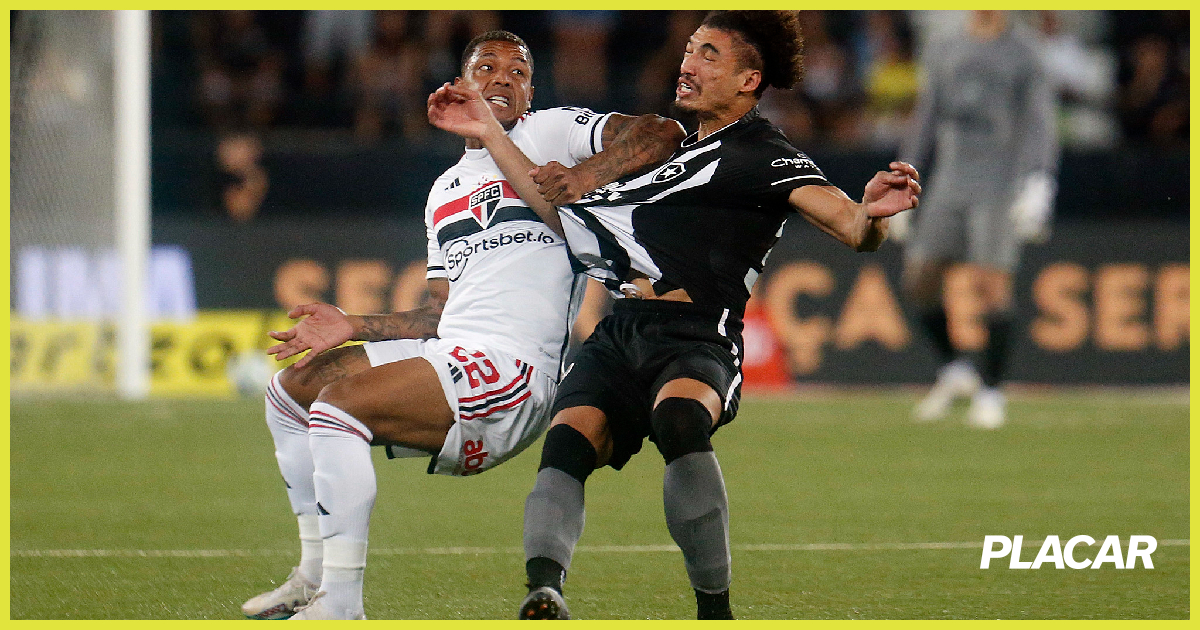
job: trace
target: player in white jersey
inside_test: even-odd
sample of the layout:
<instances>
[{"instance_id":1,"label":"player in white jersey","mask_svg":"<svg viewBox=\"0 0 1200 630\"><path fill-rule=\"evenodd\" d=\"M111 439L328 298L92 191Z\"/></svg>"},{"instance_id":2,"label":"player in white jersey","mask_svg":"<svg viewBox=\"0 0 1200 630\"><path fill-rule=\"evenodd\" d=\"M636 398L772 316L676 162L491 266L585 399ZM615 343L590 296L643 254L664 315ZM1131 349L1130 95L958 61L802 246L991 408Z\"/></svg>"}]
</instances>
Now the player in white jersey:
<instances>
[{"instance_id":1,"label":"player in white jersey","mask_svg":"<svg viewBox=\"0 0 1200 630\"><path fill-rule=\"evenodd\" d=\"M429 472L468 476L499 464L534 442L549 422L560 357L569 332L573 287L578 288L564 243L516 196L485 149L468 141L464 157L435 181L426 207L430 303L415 310L385 315L351 316L328 304L302 305L288 314L294 318L308 316L290 330L271 334L281 343L268 350L280 360L309 350L300 361L276 375L267 388L267 419L301 537L301 563L282 586L247 601L242 611L252 618L363 618L362 589L369 520L376 488L369 446L386 445L390 456L432 456ZM505 31L491 31L473 39L464 53L460 83L480 91L515 143L535 160L560 162L572 166L542 183L566 200L668 157L685 134L677 122L651 115L634 117L569 108L530 112L532 59L523 40ZM371 342L360 346L337 347L351 339Z\"/></svg>"}]
</instances>

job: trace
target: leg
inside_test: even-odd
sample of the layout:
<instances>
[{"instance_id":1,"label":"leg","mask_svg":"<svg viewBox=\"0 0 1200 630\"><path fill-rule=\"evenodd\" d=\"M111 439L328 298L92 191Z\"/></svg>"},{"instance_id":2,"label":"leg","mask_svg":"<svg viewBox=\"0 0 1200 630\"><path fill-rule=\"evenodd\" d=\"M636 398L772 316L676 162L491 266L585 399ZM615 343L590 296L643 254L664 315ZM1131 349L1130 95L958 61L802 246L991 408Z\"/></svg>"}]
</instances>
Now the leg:
<instances>
[{"instance_id":1,"label":"leg","mask_svg":"<svg viewBox=\"0 0 1200 630\"><path fill-rule=\"evenodd\" d=\"M671 536L682 550L689 579L696 595L699 619L733 619L729 603L730 567L731 563L728 527L728 507L723 476L708 436L724 411L720 395L709 385L691 378L676 378L663 386L658 393L651 419L658 447L666 463L663 486L664 511Z\"/></svg>"},{"instance_id":2,"label":"leg","mask_svg":"<svg viewBox=\"0 0 1200 630\"><path fill-rule=\"evenodd\" d=\"M369 369L370 364L361 346L349 346L328 351L318 357L301 371L290 366L275 375L266 389L266 422L272 436L277 460L293 512L297 518L301 548L300 564L280 587L251 599L243 605L243 611L248 617L264 619L287 618L299 607L305 605L317 589L322 573L322 546L317 519L317 502L313 485L313 465L308 436L308 408L321 388L345 376Z\"/></svg>"},{"instance_id":3,"label":"leg","mask_svg":"<svg viewBox=\"0 0 1200 630\"><path fill-rule=\"evenodd\" d=\"M524 536L529 594L522 604L519 619L569 618L561 595L563 582L576 544L582 534L585 520L584 485L591 472L608 461L614 447L604 412L596 407L581 406L564 409L555 415L544 442L541 462L535 484L525 503Z\"/></svg>"},{"instance_id":4,"label":"leg","mask_svg":"<svg viewBox=\"0 0 1200 630\"><path fill-rule=\"evenodd\" d=\"M945 307L942 299L944 278L949 265L948 261L933 261L908 259L905 264L903 275L904 290L908 299L917 308L921 327L932 343L939 363L946 364L954 359L956 353L949 336Z\"/></svg>"},{"instance_id":5,"label":"leg","mask_svg":"<svg viewBox=\"0 0 1200 630\"><path fill-rule=\"evenodd\" d=\"M988 339L981 364L981 374L983 386L974 396L968 414L968 421L973 427L989 429L999 428L1005 421L1005 399L1000 387L1003 380L1005 364L1010 344L1012 321L1012 273L1006 270L980 266L976 270L983 300L988 333Z\"/></svg>"},{"instance_id":6,"label":"leg","mask_svg":"<svg viewBox=\"0 0 1200 630\"><path fill-rule=\"evenodd\" d=\"M973 394L979 388L979 378L974 366L966 358L959 358L949 335L948 321L943 297L945 276L949 266L949 260L932 261L914 256L906 260L904 272L904 286L908 299L917 307L920 325L934 346L935 356L940 364L935 385L913 410L913 417L919 421L937 420L945 416L956 398Z\"/></svg>"},{"instance_id":7,"label":"leg","mask_svg":"<svg viewBox=\"0 0 1200 630\"><path fill-rule=\"evenodd\" d=\"M346 377L323 388L310 409L309 441L314 465L314 483L324 555L321 588L326 594L321 602L321 615L311 612L311 617L354 618L362 615L362 581L365 568L370 515L376 494L376 482L370 454L370 444L388 443L437 452L454 420L436 371L424 358L412 358L375 367Z\"/></svg>"}]
</instances>

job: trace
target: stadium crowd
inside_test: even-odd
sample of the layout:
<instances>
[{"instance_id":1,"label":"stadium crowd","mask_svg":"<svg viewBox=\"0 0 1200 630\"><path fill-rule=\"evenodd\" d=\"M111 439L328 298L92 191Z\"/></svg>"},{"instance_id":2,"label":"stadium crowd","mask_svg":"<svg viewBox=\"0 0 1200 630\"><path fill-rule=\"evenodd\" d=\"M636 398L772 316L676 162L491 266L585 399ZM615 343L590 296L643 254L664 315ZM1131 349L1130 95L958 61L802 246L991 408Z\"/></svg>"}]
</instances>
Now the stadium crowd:
<instances>
[{"instance_id":1,"label":"stadium crowd","mask_svg":"<svg viewBox=\"0 0 1200 630\"><path fill-rule=\"evenodd\" d=\"M440 138L425 121L425 97L455 71L462 46L472 35L497 26L521 33L540 54L535 61L540 69L535 108L572 103L597 109L668 114L680 50L704 13L693 11L162 11L154 13L155 124L170 128L260 131L282 129L349 130L362 143L390 140L421 143ZM1036 11L1019 15L1027 27L1040 33L1047 63L1057 81L1060 100L1059 127L1067 147L1104 148L1126 142L1178 146L1188 137L1189 29L1186 11ZM963 12L881 11L801 11L806 45L806 75L802 88L766 99L762 108L796 143L866 148L896 147L898 122L907 117L915 98L925 43L955 29Z\"/></svg>"}]
</instances>

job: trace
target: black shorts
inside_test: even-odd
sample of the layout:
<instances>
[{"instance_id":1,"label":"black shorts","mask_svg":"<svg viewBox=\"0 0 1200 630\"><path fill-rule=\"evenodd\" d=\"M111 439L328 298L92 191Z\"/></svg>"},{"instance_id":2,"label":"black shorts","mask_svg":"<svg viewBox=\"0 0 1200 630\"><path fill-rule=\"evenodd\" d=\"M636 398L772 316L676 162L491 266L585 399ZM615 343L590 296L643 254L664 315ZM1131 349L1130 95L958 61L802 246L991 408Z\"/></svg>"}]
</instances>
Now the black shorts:
<instances>
[{"instance_id":1,"label":"black shorts","mask_svg":"<svg viewBox=\"0 0 1200 630\"><path fill-rule=\"evenodd\" d=\"M701 381L714 389L722 398L724 409L715 428L732 421L736 414L741 391L742 323L738 316L724 308L661 300L620 299L616 301L613 314L603 319L582 346L558 388L552 413L573 407L590 406L605 412L615 447L607 464L618 470L641 449L643 437L656 440L651 424L652 405L660 388L672 380L685 377Z\"/></svg>"}]
</instances>

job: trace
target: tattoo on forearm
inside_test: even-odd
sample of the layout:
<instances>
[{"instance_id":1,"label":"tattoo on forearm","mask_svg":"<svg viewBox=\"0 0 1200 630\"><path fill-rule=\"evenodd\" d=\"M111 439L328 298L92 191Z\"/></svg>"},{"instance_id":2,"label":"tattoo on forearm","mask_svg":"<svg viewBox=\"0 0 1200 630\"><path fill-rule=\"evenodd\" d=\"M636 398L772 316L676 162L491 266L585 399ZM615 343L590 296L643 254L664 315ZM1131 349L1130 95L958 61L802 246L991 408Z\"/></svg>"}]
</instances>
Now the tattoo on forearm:
<instances>
[{"instance_id":1,"label":"tattoo on forearm","mask_svg":"<svg viewBox=\"0 0 1200 630\"><path fill-rule=\"evenodd\" d=\"M667 159L678 148L680 138L669 126L642 122L646 119L636 118L627 120L613 121L604 129L604 150L582 163L596 176L599 185L605 185L625 176L641 171L648 167L656 165Z\"/></svg>"},{"instance_id":2,"label":"tattoo on forearm","mask_svg":"<svg viewBox=\"0 0 1200 630\"><path fill-rule=\"evenodd\" d=\"M363 341L380 341L394 339L423 339L435 337L440 319L440 310L427 305L408 311L384 315L362 316L363 325L361 333L355 339Z\"/></svg>"}]
</instances>

